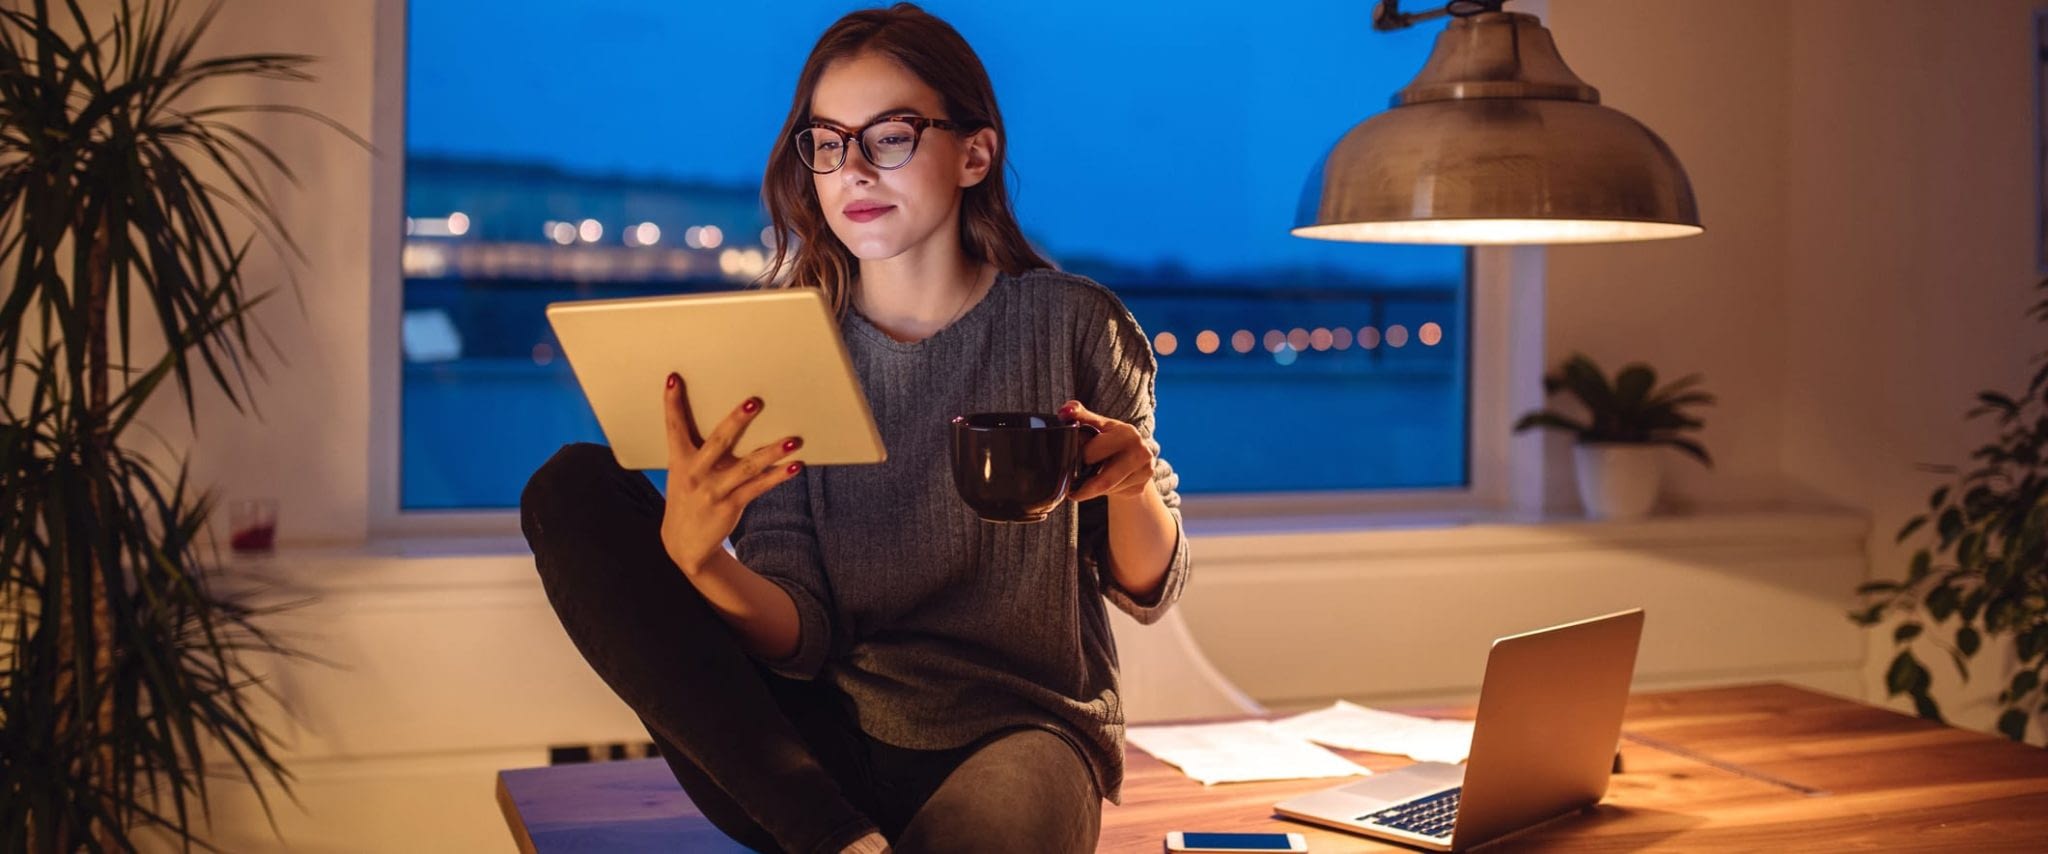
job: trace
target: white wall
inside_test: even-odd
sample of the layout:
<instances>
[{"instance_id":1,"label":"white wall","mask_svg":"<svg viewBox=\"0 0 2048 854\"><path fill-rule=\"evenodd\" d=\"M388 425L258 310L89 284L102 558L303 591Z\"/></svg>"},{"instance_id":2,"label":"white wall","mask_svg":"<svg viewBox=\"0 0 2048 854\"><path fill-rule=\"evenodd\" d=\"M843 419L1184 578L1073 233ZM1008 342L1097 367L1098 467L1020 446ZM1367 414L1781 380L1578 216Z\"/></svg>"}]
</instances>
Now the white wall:
<instances>
[{"instance_id":1,"label":"white wall","mask_svg":"<svg viewBox=\"0 0 2048 854\"><path fill-rule=\"evenodd\" d=\"M1547 334L1554 359L1576 348L1610 360L1645 357L1674 370L1702 370L1724 403L1707 416L1706 439L1724 465L1711 474L1690 465L1674 466L1681 504L1770 491L1869 511L1874 525L1866 548L1876 573L1900 576L1911 550L1891 545L1891 536L1925 501L1936 482L1912 469L1915 462L1959 462L1991 432L1962 418L1980 388L2019 389L2044 336L2021 316L2034 299L2036 198L2033 12L2038 0L1933 3L1910 0L1676 3L1623 0L1551 0L1547 20L1568 63L1615 105L1657 130L1683 159L1700 197L1707 235L1664 245L1553 248L1549 253ZM1890 635L1873 633L1871 690L1879 697ZM1950 668L1936 667L1936 681L1960 709ZM1988 727L1989 710L1977 703L1961 719Z\"/></svg>"},{"instance_id":2,"label":"white wall","mask_svg":"<svg viewBox=\"0 0 2048 854\"><path fill-rule=\"evenodd\" d=\"M1794 496L1780 470L1783 380L1786 76L1789 35L1780 4L1769 2L1658 3L1551 0L1545 20L1566 62L1602 95L1602 102L1642 121L1670 145L1691 178L1706 231L1698 237L1649 243L1553 247L1547 250L1545 329L1549 364L1557 364L1574 352L1586 352L1610 372L1629 361L1647 361L1667 380L1698 371L1720 403L1702 414L1707 425L1700 436L1718 463L1712 471L1675 454L1667 458L1667 505L1682 508Z\"/></svg>"},{"instance_id":3,"label":"white wall","mask_svg":"<svg viewBox=\"0 0 2048 854\"><path fill-rule=\"evenodd\" d=\"M284 357L278 360L259 344L269 378L254 378L256 417L238 416L221 395L207 387L199 396L198 443L175 394L159 394L143 417L177 449L190 452L195 483L214 485L222 497L254 496L280 499L280 527L290 542L360 541L367 532L370 394L370 152L335 131L300 117L274 114L239 117L235 121L275 148L296 173L297 187L265 171L284 222L305 253L305 262L288 264L258 243L245 278L251 289L280 289L253 314ZM208 101L237 104L288 104L319 112L363 138L372 137L373 7L371 0L278 4L230 0L196 53L282 52L315 54L314 84L244 78L203 90ZM300 278L296 297L287 278L295 273Z\"/></svg>"},{"instance_id":4,"label":"white wall","mask_svg":"<svg viewBox=\"0 0 2048 854\"><path fill-rule=\"evenodd\" d=\"M1566 59L1606 100L1658 130L1689 168L1709 233L1681 242L1550 249L1544 314L1548 362L1580 349L1609 364L1644 358L1671 374L1700 371L1724 401L1709 414L1705 438L1722 464L1713 473L1674 459L1672 508L1819 498L1870 515L1863 553L1883 573L1904 563L1888 534L1923 501L1928 487L1909 464L1959 458L1979 433L1959 418L1976 388L2017 384L2035 332L2018 319L2033 280L2032 66L2025 24L2035 3L2005 0L1960 4L1831 0L1658 3L1623 0L1549 0L1545 16ZM301 306L286 294L258 314L289 360L258 386L264 421L240 418L207 394L193 456L196 477L226 493L281 497L289 541L359 543L369 530L371 382L370 156L332 132L287 116L249 123L300 169L300 187L279 186L285 212L307 252ZM1727 627L1702 621L1761 602L1787 645L1812 644L1816 655L1743 648L1744 671L1714 674L1709 658L1671 658L1670 681L1801 671L1828 685L1855 659L1854 636L1836 616L1861 568L1851 559L1771 558L1766 574L1729 569L1745 558L1688 545L1636 556L1647 570L1628 578L1629 555L1595 558L1671 610L1690 631L1658 642L1672 653L1715 649ZM1441 587L1484 559L1464 556L1464 571L1393 559L1360 566L1370 550L1321 557L1268 580L1252 559L1223 564L1189 596L1190 623L1225 670L1271 700L1307 700L1311 675L1277 665L1309 639L1374 637L1374 626L1316 625L1306 637L1267 639L1217 602L1225 589L1243 596L1364 598L1517 589L1530 600L1500 619L1534 619L1541 608L1601 598L1566 566L1557 585ZM296 735L314 785L346 806L299 827L314 838L375 824L382 803L430 802L413 791L457 792L455 781L524 753L497 740L417 771L411 753L440 737L437 707L373 708L337 697L351 682L294 685L313 730ZM374 1L278 4L230 0L206 49L303 51L320 55L315 85L254 81L228 99L290 102L321 111L366 137L397 113L372 101ZM445 606L462 598L370 587L341 596L325 636L347 635L428 600ZM461 625L517 635L503 620L522 614L540 638L560 635L526 590L501 594L506 611L473 613ZM519 702L494 676L443 679L447 702ZM317 563L319 572L374 575L391 567L382 559ZM437 673L369 669L351 677L388 687ZM152 420L182 447L183 419L165 402ZM1390 693L1421 697L1470 684L1409 682ZM360 767L330 760L374 762L394 788L360 784ZM345 740L381 713L393 739ZM280 264L259 257L251 281L281 284ZM1687 610L1687 593L1705 590L1721 610ZM405 623L414 631L455 624L446 615ZM363 662L378 660L375 647L335 647ZM496 839L496 829L471 828L470 840ZM423 638L436 646L479 638Z\"/></svg>"},{"instance_id":5,"label":"white wall","mask_svg":"<svg viewBox=\"0 0 2048 854\"><path fill-rule=\"evenodd\" d=\"M2022 317L2035 300L2038 167L2034 147L2036 58L2030 23L2039 2L2006 0L1971 4L1888 3L1874 11L1864 4L1799 5L1793 20L1805 46L1792 66L1799 105L1791 126L1791 237L1798 250L1787 265L1787 386L1801 392L1786 399L1783 465L1788 475L1846 503L1870 508L1875 525L1869 550L1876 573L1902 578L1911 550L1891 538L1941 481L1911 468L1917 462L1959 463L1993 433L1990 421L1962 419L1983 388L2017 393L2032 375L2028 359L2048 344L2041 326ZM1930 664L1952 717L1973 726L1989 727L2003 664L1995 648L1982 655L1970 690L1952 690L1954 670ZM1888 633L1873 633L1871 684L1876 691L1891 653Z\"/></svg>"}]
</instances>

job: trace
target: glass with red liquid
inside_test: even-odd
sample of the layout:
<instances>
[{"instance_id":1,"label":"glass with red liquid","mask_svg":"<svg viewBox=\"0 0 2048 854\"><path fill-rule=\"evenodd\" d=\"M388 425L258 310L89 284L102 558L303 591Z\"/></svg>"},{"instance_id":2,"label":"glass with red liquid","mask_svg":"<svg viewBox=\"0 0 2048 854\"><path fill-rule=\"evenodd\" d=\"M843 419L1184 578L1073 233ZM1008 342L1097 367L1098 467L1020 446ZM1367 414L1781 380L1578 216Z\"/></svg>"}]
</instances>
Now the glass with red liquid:
<instances>
[{"instance_id":1,"label":"glass with red liquid","mask_svg":"<svg viewBox=\"0 0 2048 854\"><path fill-rule=\"evenodd\" d=\"M228 511L231 550L238 554L268 554L274 550L279 505L275 499L258 498L254 499L240 499L229 502Z\"/></svg>"}]
</instances>

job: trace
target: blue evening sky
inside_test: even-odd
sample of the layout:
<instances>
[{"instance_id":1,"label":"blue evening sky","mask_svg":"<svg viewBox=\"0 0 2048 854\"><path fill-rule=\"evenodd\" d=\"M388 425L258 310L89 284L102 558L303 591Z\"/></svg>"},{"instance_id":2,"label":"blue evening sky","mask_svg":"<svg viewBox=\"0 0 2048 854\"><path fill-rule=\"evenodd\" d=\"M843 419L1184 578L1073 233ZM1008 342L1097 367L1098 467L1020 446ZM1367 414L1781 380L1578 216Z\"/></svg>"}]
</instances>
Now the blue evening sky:
<instances>
[{"instance_id":1,"label":"blue evening sky","mask_svg":"<svg viewBox=\"0 0 2048 854\"><path fill-rule=\"evenodd\" d=\"M957 27L987 65L1010 132L1013 198L1025 231L1057 257L1088 253L1144 265L1168 258L1207 273L1285 265L1335 265L1405 281L1443 281L1462 277L1462 250L1330 243L1287 234L1306 174L1342 133L1375 111L1420 68L1441 22L1391 34L1371 31L1371 0L1284 0L1275 3L933 0L922 6ZM411 0L408 151L548 162L579 170L755 183L790 104L797 71L819 33L859 3L801 0L732 4L651 0Z\"/></svg>"}]
</instances>

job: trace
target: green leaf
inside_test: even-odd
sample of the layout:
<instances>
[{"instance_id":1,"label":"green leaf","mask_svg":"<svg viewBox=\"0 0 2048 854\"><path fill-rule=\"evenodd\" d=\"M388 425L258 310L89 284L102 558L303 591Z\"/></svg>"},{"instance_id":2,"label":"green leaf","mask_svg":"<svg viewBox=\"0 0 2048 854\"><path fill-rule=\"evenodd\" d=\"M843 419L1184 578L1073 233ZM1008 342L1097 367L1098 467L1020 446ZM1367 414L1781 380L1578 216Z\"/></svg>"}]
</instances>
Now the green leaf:
<instances>
[{"instance_id":1,"label":"green leaf","mask_svg":"<svg viewBox=\"0 0 2048 854\"><path fill-rule=\"evenodd\" d=\"M1689 439L1679 438L1669 438L1665 443L1678 448L1710 468L1714 465L1712 459L1706 450L1698 443Z\"/></svg>"},{"instance_id":2,"label":"green leaf","mask_svg":"<svg viewBox=\"0 0 2048 854\"><path fill-rule=\"evenodd\" d=\"M1682 377L1667 384L1657 391L1654 397L1661 401L1671 399L1703 382L1703 375L1696 373Z\"/></svg>"},{"instance_id":3,"label":"green leaf","mask_svg":"<svg viewBox=\"0 0 2048 854\"><path fill-rule=\"evenodd\" d=\"M1945 722L1936 701L1924 690L1911 693L1916 708L1916 712L1921 718L1938 722Z\"/></svg>"},{"instance_id":4,"label":"green leaf","mask_svg":"<svg viewBox=\"0 0 2048 854\"><path fill-rule=\"evenodd\" d=\"M2016 618L2012 603L2014 598L2008 590L1993 595L1987 604L1984 615L1985 630L1994 635L2005 633Z\"/></svg>"},{"instance_id":5,"label":"green leaf","mask_svg":"<svg viewBox=\"0 0 2048 854\"><path fill-rule=\"evenodd\" d=\"M1624 412L1641 410L1655 384L1655 373L1649 366L1638 363L1625 366L1618 374L1615 381L1615 396L1617 409Z\"/></svg>"},{"instance_id":6,"label":"green leaf","mask_svg":"<svg viewBox=\"0 0 2048 854\"><path fill-rule=\"evenodd\" d=\"M1966 567L1974 567L1980 562L1982 555L1983 537L1978 531L1965 531L1958 540L1956 550L1956 558L1959 565Z\"/></svg>"},{"instance_id":7,"label":"green leaf","mask_svg":"<svg viewBox=\"0 0 2048 854\"><path fill-rule=\"evenodd\" d=\"M1951 586L1944 585L1933 588L1925 598L1925 604L1930 615L1938 622L1947 620L1955 611L1959 603L1959 591Z\"/></svg>"},{"instance_id":8,"label":"green leaf","mask_svg":"<svg viewBox=\"0 0 2048 854\"><path fill-rule=\"evenodd\" d=\"M2016 643L2018 657L2021 662L2030 662L2048 652L2048 621L2035 625L2019 634Z\"/></svg>"},{"instance_id":9,"label":"green leaf","mask_svg":"<svg viewBox=\"0 0 2048 854\"><path fill-rule=\"evenodd\" d=\"M1603 428L1611 429L1616 415L1615 395L1597 365L1587 356L1576 354L1564 364L1562 371L1564 387L1577 397L1587 409L1592 419L1594 432L1600 432ZM1611 438L1603 435L1599 438Z\"/></svg>"},{"instance_id":10,"label":"green leaf","mask_svg":"<svg viewBox=\"0 0 2048 854\"><path fill-rule=\"evenodd\" d=\"M1931 675L1909 650L1902 650L1895 657L1887 671L1886 682L1889 695L1895 696L1899 694L1924 692L1931 685Z\"/></svg>"},{"instance_id":11,"label":"green leaf","mask_svg":"<svg viewBox=\"0 0 2048 854\"><path fill-rule=\"evenodd\" d=\"M1939 510L1947 498L1951 491L1951 487L1946 485L1939 488L1930 496L1929 503L1930 510Z\"/></svg>"},{"instance_id":12,"label":"green leaf","mask_svg":"<svg viewBox=\"0 0 2048 854\"><path fill-rule=\"evenodd\" d=\"M1848 617L1851 621L1860 626L1870 626L1876 624L1881 619L1881 615L1887 604L1882 602L1870 606L1860 611L1854 611L1848 612Z\"/></svg>"},{"instance_id":13,"label":"green leaf","mask_svg":"<svg viewBox=\"0 0 2048 854\"><path fill-rule=\"evenodd\" d=\"M1969 626L1963 626L1956 632L1956 647L1966 656L1973 656L1981 646L1981 638L1977 630Z\"/></svg>"},{"instance_id":14,"label":"green leaf","mask_svg":"<svg viewBox=\"0 0 2048 854\"><path fill-rule=\"evenodd\" d=\"M1939 532L1941 538L1940 543L1943 548L1949 547L1961 533L1964 527L1960 510L1952 507L1941 514L1938 525Z\"/></svg>"},{"instance_id":15,"label":"green leaf","mask_svg":"<svg viewBox=\"0 0 2048 854\"><path fill-rule=\"evenodd\" d=\"M1658 434L1671 434L1703 427L1703 421L1673 410L1652 408L1638 411L1634 419L1635 428L1647 433Z\"/></svg>"},{"instance_id":16,"label":"green leaf","mask_svg":"<svg viewBox=\"0 0 2048 854\"><path fill-rule=\"evenodd\" d=\"M1860 596L1882 593L1892 593L1902 588L1898 582L1881 580L1863 583L1856 588L1856 594Z\"/></svg>"},{"instance_id":17,"label":"green leaf","mask_svg":"<svg viewBox=\"0 0 2048 854\"><path fill-rule=\"evenodd\" d=\"M2010 579L2012 568L2011 564L2003 560L1990 560L1983 564L1985 591L2002 590Z\"/></svg>"},{"instance_id":18,"label":"green leaf","mask_svg":"<svg viewBox=\"0 0 2048 854\"><path fill-rule=\"evenodd\" d=\"M1657 396L1647 403L1648 406L1675 409L1687 406L1696 406L1713 405L1717 403L1716 395L1704 392L1694 392L1680 395L1663 395Z\"/></svg>"},{"instance_id":19,"label":"green leaf","mask_svg":"<svg viewBox=\"0 0 2048 854\"><path fill-rule=\"evenodd\" d=\"M1895 643L1905 643L1919 636L1923 630L1923 625L1909 622L1898 626L1894 634Z\"/></svg>"},{"instance_id":20,"label":"green leaf","mask_svg":"<svg viewBox=\"0 0 2048 854\"><path fill-rule=\"evenodd\" d=\"M1975 515L1995 514L2002 503L1998 492L1988 485L1978 485L1968 491L1960 502L1968 514Z\"/></svg>"},{"instance_id":21,"label":"green leaf","mask_svg":"<svg viewBox=\"0 0 2048 854\"><path fill-rule=\"evenodd\" d=\"M2017 702L2040 685L2040 677L2038 672L2031 670L2024 670L2015 675L2009 689L2013 701Z\"/></svg>"},{"instance_id":22,"label":"green leaf","mask_svg":"<svg viewBox=\"0 0 2048 854\"><path fill-rule=\"evenodd\" d=\"M1931 572L1931 554L1926 548L1916 552L1910 563L1908 583L1913 584L1925 578Z\"/></svg>"},{"instance_id":23,"label":"green leaf","mask_svg":"<svg viewBox=\"0 0 2048 854\"><path fill-rule=\"evenodd\" d=\"M2000 393L1989 391L1979 392L1978 399L1988 406L2003 412L2008 415L2016 415L2020 406L2012 398Z\"/></svg>"},{"instance_id":24,"label":"green leaf","mask_svg":"<svg viewBox=\"0 0 2048 854\"><path fill-rule=\"evenodd\" d=\"M2024 711L2016 709L2009 709L2004 712L1997 721L1997 730L2013 741L2024 743L2028 717Z\"/></svg>"},{"instance_id":25,"label":"green leaf","mask_svg":"<svg viewBox=\"0 0 2048 854\"><path fill-rule=\"evenodd\" d=\"M1902 543L1911 535L1926 524L1928 520L1926 516L1915 516L1908 521L1898 532L1895 538L1895 542Z\"/></svg>"},{"instance_id":26,"label":"green leaf","mask_svg":"<svg viewBox=\"0 0 2048 854\"><path fill-rule=\"evenodd\" d=\"M1548 428L1569 431L1575 434L1583 434L1589 429L1588 425L1563 415L1547 411L1527 413L1513 425L1512 432L1519 433L1534 428Z\"/></svg>"},{"instance_id":27,"label":"green leaf","mask_svg":"<svg viewBox=\"0 0 2048 854\"><path fill-rule=\"evenodd\" d=\"M1958 618L1966 625L1975 621L1980 610L1985 604L1989 592L1986 588L1979 587L1963 598L1958 613Z\"/></svg>"}]
</instances>

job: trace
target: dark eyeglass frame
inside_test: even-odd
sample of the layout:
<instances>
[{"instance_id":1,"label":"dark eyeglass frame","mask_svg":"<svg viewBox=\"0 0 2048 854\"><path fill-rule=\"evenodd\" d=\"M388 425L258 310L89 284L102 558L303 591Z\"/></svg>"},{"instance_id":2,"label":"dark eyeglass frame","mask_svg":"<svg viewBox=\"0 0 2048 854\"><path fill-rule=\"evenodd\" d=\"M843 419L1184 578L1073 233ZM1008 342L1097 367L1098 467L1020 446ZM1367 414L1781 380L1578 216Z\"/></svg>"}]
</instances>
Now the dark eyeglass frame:
<instances>
[{"instance_id":1,"label":"dark eyeglass frame","mask_svg":"<svg viewBox=\"0 0 2048 854\"><path fill-rule=\"evenodd\" d=\"M802 138L805 133L814 129L829 130L841 136L842 152L849 138L853 140L869 163L878 169L889 170L899 169L911 162L926 129L935 127L943 130L958 131L972 127L974 123L912 115L879 116L855 131L829 122L813 119L792 135L792 144L795 148L800 162L816 174L831 174L844 166L848 159L843 153L839 163L830 169L819 170L804 158ZM865 138L865 132L877 126L891 122L899 122L911 125L914 130L910 151L901 163L891 166L882 166L876 162Z\"/></svg>"}]
</instances>

